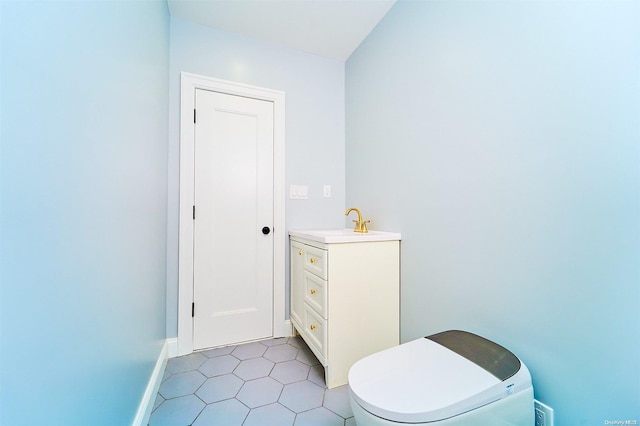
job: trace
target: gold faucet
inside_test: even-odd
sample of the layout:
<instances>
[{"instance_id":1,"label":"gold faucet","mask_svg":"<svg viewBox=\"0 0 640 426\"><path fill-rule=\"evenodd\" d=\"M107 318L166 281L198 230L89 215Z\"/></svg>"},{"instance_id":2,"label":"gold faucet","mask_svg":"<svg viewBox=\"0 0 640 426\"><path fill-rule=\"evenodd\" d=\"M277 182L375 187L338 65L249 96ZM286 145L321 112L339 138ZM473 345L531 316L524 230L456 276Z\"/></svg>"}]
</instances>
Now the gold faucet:
<instances>
[{"instance_id":1,"label":"gold faucet","mask_svg":"<svg viewBox=\"0 0 640 426\"><path fill-rule=\"evenodd\" d=\"M355 211L357 213L358 217L357 221L353 219L353 221L356 225L355 224L354 232L367 233L368 231L366 224L371 222L370 221L370 220L363 221L361 213L357 208L351 207L345 211L345 216L348 216L351 211Z\"/></svg>"}]
</instances>

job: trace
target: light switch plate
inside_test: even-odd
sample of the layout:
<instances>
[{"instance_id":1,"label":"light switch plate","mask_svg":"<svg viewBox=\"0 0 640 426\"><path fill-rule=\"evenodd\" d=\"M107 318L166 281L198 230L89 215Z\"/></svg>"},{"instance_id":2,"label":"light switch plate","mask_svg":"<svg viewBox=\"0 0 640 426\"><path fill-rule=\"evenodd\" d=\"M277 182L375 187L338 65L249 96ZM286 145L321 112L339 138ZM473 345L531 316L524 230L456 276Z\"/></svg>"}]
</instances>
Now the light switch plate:
<instances>
[{"instance_id":1,"label":"light switch plate","mask_svg":"<svg viewBox=\"0 0 640 426\"><path fill-rule=\"evenodd\" d=\"M290 185L290 199L308 199L308 186L304 185Z\"/></svg>"},{"instance_id":2,"label":"light switch plate","mask_svg":"<svg viewBox=\"0 0 640 426\"><path fill-rule=\"evenodd\" d=\"M329 185L324 185L323 190L324 197L329 198L331 197L331 186Z\"/></svg>"}]
</instances>

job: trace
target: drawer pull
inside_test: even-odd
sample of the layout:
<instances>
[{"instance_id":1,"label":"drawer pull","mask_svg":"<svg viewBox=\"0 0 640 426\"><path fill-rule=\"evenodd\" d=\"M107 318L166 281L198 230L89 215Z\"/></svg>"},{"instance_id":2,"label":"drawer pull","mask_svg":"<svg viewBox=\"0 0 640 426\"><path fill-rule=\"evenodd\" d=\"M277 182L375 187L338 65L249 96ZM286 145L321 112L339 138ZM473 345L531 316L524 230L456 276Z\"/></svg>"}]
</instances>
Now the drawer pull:
<instances>
[{"instance_id":1,"label":"drawer pull","mask_svg":"<svg viewBox=\"0 0 640 426\"><path fill-rule=\"evenodd\" d=\"M305 253L301 250L299 250L298 254L301 255L303 255Z\"/></svg>"},{"instance_id":2,"label":"drawer pull","mask_svg":"<svg viewBox=\"0 0 640 426\"><path fill-rule=\"evenodd\" d=\"M312 331L316 329L316 326L312 324L311 326L310 324L310 328Z\"/></svg>"},{"instance_id":3,"label":"drawer pull","mask_svg":"<svg viewBox=\"0 0 640 426\"><path fill-rule=\"evenodd\" d=\"M310 294L314 295L315 293L316 295L316 290L315 289L311 289L310 292Z\"/></svg>"},{"instance_id":4,"label":"drawer pull","mask_svg":"<svg viewBox=\"0 0 640 426\"><path fill-rule=\"evenodd\" d=\"M311 264L315 264L316 263L316 259L314 258L310 258L310 262Z\"/></svg>"}]
</instances>

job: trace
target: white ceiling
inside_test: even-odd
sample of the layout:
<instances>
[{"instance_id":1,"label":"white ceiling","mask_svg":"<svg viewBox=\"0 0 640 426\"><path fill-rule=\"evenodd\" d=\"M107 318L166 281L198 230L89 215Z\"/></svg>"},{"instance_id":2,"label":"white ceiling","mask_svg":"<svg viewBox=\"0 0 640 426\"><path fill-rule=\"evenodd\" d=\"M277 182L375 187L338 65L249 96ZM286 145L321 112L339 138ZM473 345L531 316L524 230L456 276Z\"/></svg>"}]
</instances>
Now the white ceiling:
<instances>
[{"instance_id":1,"label":"white ceiling","mask_svg":"<svg viewBox=\"0 0 640 426\"><path fill-rule=\"evenodd\" d=\"M171 16L187 20L228 32L239 34L253 39L272 43L334 59L345 61L384 16L397 0L167 0Z\"/></svg>"}]
</instances>

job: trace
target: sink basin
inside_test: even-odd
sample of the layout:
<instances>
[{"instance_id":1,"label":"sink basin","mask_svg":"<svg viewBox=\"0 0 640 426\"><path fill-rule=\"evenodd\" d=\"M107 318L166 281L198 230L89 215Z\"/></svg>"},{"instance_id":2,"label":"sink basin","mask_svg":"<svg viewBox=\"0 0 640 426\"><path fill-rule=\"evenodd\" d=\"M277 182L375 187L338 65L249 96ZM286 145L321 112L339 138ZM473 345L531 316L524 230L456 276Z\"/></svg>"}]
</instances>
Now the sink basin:
<instances>
[{"instance_id":1,"label":"sink basin","mask_svg":"<svg viewBox=\"0 0 640 426\"><path fill-rule=\"evenodd\" d=\"M381 231L374 231L370 230L366 233L362 233L354 232L353 229L331 229L327 230L290 230L288 235L322 243L345 243L362 242L385 241L401 240L401 234L397 233Z\"/></svg>"}]
</instances>

